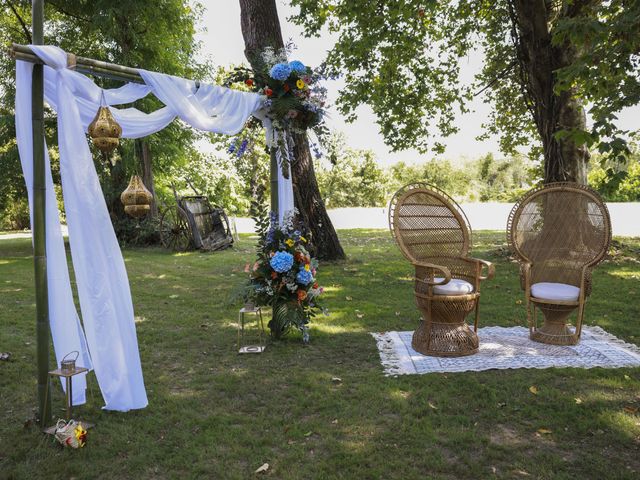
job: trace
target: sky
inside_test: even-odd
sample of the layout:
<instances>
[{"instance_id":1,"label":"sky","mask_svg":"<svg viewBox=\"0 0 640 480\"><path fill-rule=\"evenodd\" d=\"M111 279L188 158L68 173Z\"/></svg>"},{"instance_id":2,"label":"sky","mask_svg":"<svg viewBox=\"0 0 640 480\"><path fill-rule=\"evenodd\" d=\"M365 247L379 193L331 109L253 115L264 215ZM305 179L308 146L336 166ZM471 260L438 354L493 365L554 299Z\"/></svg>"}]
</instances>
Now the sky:
<instances>
[{"instance_id":1,"label":"sky","mask_svg":"<svg viewBox=\"0 0 640 480\"><path fill-rule=\"evenodd\" d=\"M202 42L202 55L210 58L214 64L223 66L245 62L243 39L240 26L240 9L238 0L201 0L206 9L200 25L200 30L196 39ZM435 158L435 154L421 154L412 150L394 153L385 145L375 120L375 116L369 107L363 106L357 110L358 119L351 124L345 123L335 108L330 108L327 123L330 128L345 132L348 145L354 148L373 150L380 166L388 166L399 161L410 163L420 163ZM471 112L457 117L456 124L461 129L458 133L445 139L434 137L444 143L447 148L443 157L458 163L468 159L475 159L490 152L500 157L497 137L479 141L474 138L482 133L481 123L489 116L490 107L484 104L481 97L477 97L470 105ZM321 63L336 39L327 33L320 38L305 38L300 28L286 20L294 11L285 0L277 0L278 10L284 41L291 40L299 47L293 56L312 67ZM480 54L463 59L462 75L464 79L471 79L481 66L482 60ZM637 130L640 119L640 106L620 113L621 125ZM327 82L330 103L333 105L343 83L339 80Z\"/></svg>"}]
</instances>

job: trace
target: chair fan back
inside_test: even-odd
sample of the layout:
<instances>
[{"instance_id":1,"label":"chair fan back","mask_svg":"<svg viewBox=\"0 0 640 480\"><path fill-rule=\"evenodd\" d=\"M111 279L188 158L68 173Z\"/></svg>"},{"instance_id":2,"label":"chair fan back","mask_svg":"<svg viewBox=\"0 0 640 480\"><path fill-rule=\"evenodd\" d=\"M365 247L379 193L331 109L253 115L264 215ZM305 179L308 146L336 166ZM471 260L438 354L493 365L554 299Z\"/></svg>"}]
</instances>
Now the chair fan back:
<instances>
[{"instance_id":1,"label":"chair fan back","mask_svg":"<svg viewBox=\"0 0 640 480\"><path fill-rule=\"evenodd\" d=\"M533 281L548 281L575 284L579 277L578 273L584 266L593 266L603 259L608 249L611 238L611 229L609 213L603 201L596 192L582 185L571 183L556 183L531 191L514 207L509 218L508 231L508 239L513 250L524 260L533 264L534 270Z\"/></svg>"},{"instance_id":2,"label":"chair fan back","mask_svg":"<svg viewBox=\"0 0 640 480\"><path fill-rule=\"evenodd\" d=\"M391 202L389 212L390 228L402 252L410 261L431 259L445 257L453 257L466 256L469 249L471 232L468 221L464 214L455 201L443 192L426 184L415 184L405 186L397 192Z\"/></svg>"}]
</instances>

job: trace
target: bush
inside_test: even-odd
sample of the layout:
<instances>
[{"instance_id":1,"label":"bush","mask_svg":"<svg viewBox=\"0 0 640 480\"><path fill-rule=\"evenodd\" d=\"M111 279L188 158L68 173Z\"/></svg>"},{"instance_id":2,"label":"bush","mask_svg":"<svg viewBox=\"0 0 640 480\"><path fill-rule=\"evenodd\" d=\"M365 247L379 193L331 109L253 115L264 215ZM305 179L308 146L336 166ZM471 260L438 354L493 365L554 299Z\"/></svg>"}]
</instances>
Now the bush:
<instances>
[{"instance_id":1,"label":"bush","mask_svg":"<svg viewBox=\"0 0 640 480\"><path fill-rule=\"evenodd\" d=\"M28 200L25 198L18 198L8 202L0 219L0 229L5 230L22 230L30 228L30 217Z\"/></svg>"},{"instance_id":2,"label":"bush","mask_svg":"<svg viewBox=\"0 0 640 480\"><path fill-rule=\"evenodd\" d=\"M119 242L121 246L148 246L160 244L159 225L159 219L156 217L146 217L139 220L131 217L125 217L112 219L114 229Z\"/></svg>"}]
</instances>

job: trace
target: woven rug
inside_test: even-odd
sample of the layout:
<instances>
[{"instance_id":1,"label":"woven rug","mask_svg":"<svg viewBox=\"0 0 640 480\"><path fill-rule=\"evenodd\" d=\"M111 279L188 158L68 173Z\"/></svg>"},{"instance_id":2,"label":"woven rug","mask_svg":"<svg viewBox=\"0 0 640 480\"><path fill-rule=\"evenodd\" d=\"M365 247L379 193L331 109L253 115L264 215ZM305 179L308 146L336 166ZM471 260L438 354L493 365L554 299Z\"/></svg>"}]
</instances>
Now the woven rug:
<instances>
[{"instance_id":1,"label":"woven rug","mask_svg":"<svg viewBox=\"0 0 640 480\"><path fill-rule=\"evenodd\" d=\"M589 368L597 367L614 368L640 366L640 350L638 346L626 343L598 327L583 327L580 343L575 346L561 346L549 345L531 341L528 329L523 327L502 327L492 326L478 329L480 343L479 352L475 355L453 358L424 356L411 348L412 331L371 333L376 340L385 374L389 376L443 372L481 371L493 369L541 368L562 367Z\"/></svg>"}]
</instances>

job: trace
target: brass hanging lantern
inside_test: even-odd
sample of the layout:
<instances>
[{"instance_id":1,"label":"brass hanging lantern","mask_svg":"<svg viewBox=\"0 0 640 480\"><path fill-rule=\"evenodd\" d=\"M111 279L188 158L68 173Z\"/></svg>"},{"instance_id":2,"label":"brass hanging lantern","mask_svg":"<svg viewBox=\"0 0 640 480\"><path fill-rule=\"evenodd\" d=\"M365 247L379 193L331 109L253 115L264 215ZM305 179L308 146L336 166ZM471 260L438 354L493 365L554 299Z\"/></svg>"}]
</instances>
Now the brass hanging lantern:
<instances>
[{"instance_id":1,"label":"brass hanging lantern","mask_svg":"<svg viewBox=\"0 0 640 480\"><path fill-rule=\"evenodd\" d=\"M153 196L145 186L139 175L133 175L126 190L122 192L120 199L124 206L125 213L133 217L138 218L143 217L149 213L151 204L153 200Z\"/></svg>"},{"instance_id":2,"label":"brass hanging lantern","mask_svg":"<svg viewBox=\"0 0 640 480\"><path fill-rule=\"evenodd\" d=\"M101 106L92 122L88 125L88 132L94 145L104 153L109 153L115 149L119 143L119 139L122 133L122 128L114 119L108 107Z\"/></svg>"}]
</instances>

